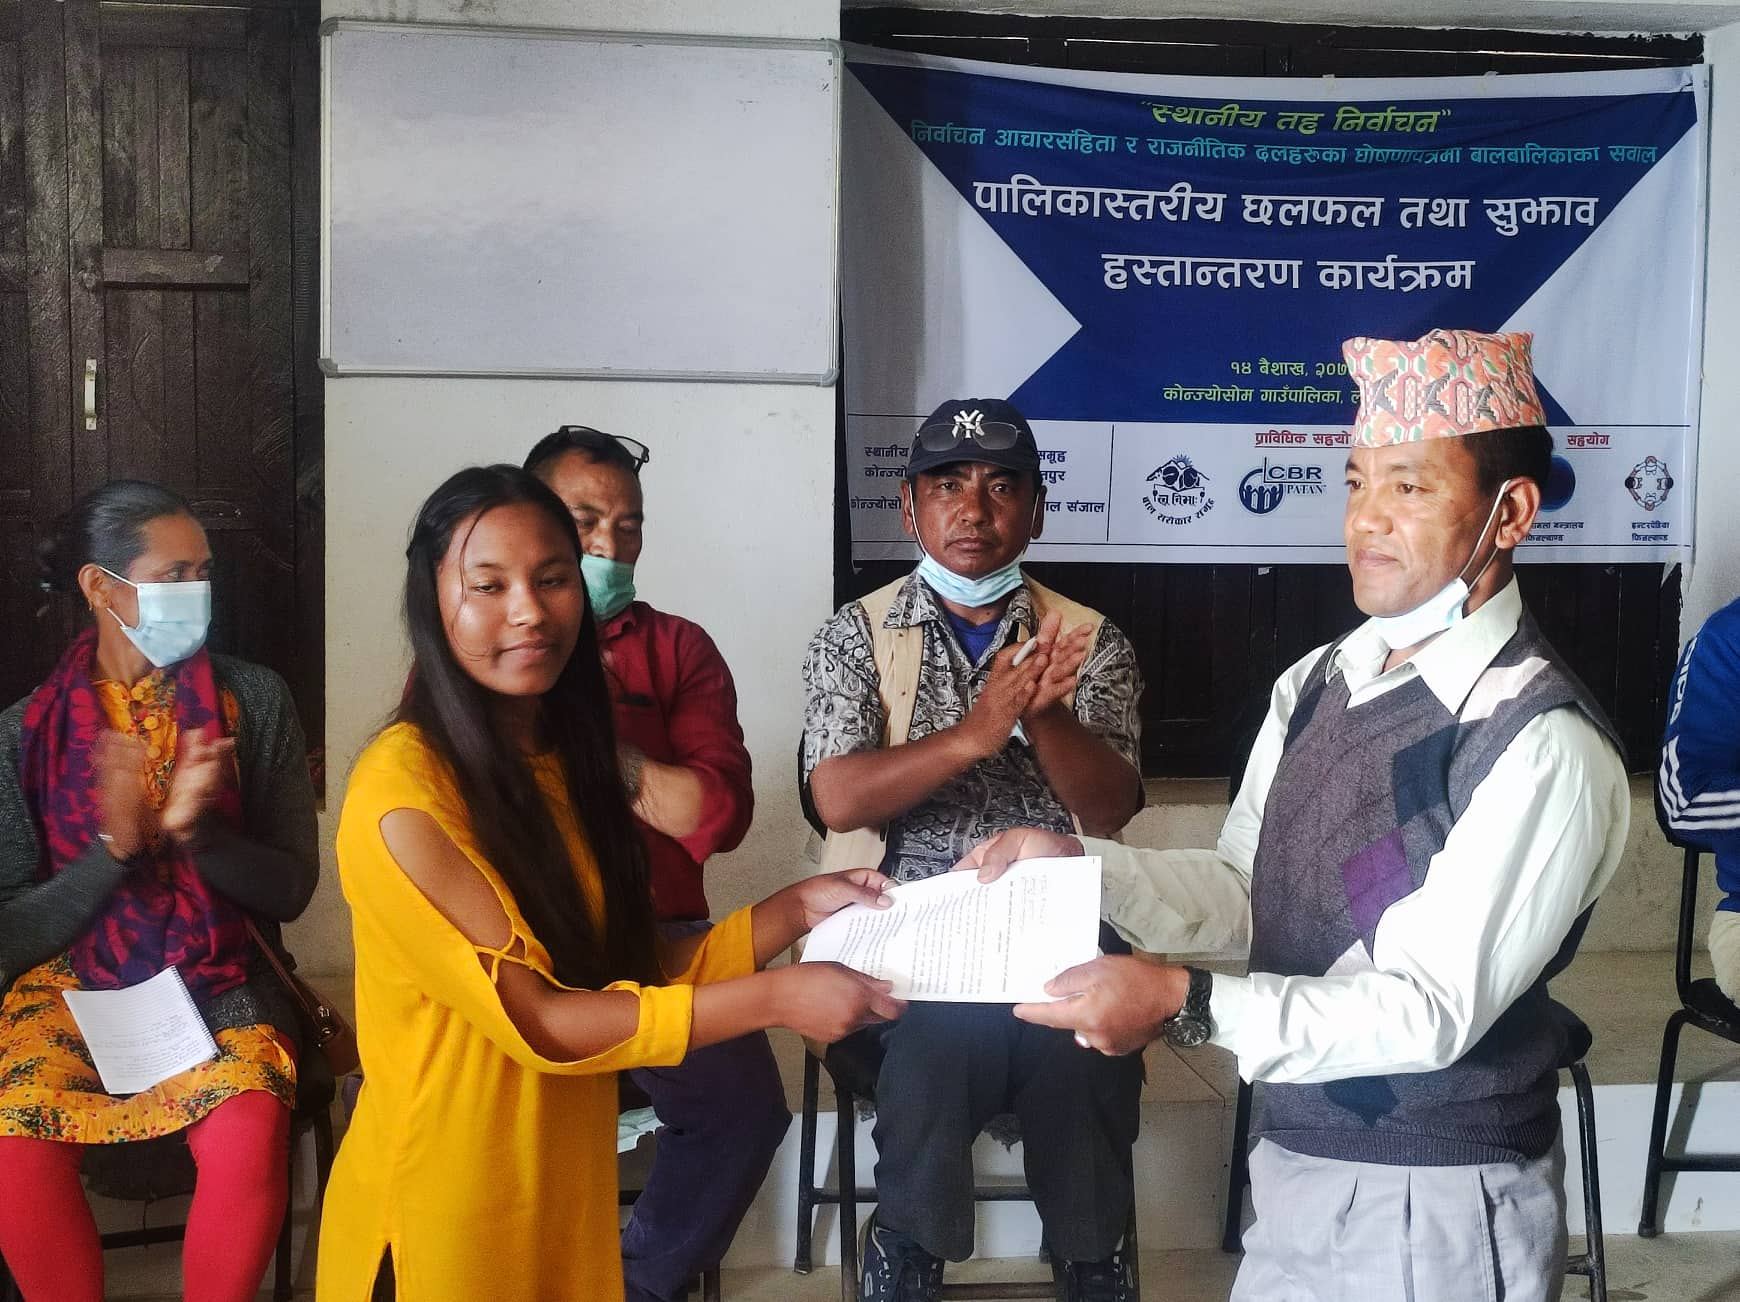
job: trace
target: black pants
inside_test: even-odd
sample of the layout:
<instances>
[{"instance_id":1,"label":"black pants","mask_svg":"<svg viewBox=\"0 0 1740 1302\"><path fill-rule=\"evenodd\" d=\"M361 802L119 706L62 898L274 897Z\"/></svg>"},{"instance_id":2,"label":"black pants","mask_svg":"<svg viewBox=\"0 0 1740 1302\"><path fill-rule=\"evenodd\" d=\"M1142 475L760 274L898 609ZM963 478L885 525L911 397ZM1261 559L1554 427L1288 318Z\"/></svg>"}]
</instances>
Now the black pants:
<instances>
[{"instance_id":1,"label":"black pants","mask_svg":"<svg viewBox=\"0 0 1740 1302\"><path fill-rule=\"evenodd\" d=\"M1132 1161L1143 1072L1140 1054L1115 1059L1078 1047L1070 1033L1017 1021L1006 1005L913 1003L899 1021L878 1030L884 1037L884 1056L876 1087L878 1222L914 1239L933 1255L959 1261L971 1255L974 1244L972 1143L989 1120L1008 1112L1019 1118L1026 1174L1052 1255L1067 1261L1104 1259L1115 1250L1125 1230L1133 1197Z\"/></svg>"}]
</instances>

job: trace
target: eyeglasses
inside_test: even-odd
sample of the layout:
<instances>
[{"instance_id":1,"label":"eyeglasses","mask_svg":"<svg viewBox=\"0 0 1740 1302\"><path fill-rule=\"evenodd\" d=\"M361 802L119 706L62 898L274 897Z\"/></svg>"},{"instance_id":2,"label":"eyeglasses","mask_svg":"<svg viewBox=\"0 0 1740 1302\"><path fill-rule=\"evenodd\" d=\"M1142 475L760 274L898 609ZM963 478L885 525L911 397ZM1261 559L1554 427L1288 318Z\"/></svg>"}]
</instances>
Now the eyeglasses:
<instances>
[{"instance_id":1,"label":"eyeglasses","mask_svg":"<svg viewBox=\"0 0 1740 1302\"><path fill-rule=\"evenodd\" d=\"M945 452L965 442L974 443L987 451L1000 451L1014 448L1022 436L1019 428L1008 422L984 419L978 410L956 413L949 423L939 422L922 426L916 436L919 447L924 451L934 453Z\"/></svg>"},{"instance_id":2,"label":"eyeglasses","mask_svg":"<svg viewBox=\"0 0 1740 1302\"><path fill-rule=\"evenodd\" d=\"M588 435L610 439L622 447L632 457L634 473L638 474L640 469L650 461L650 450L644 443L629 437L611 434L583 425L570 425L566 424L561 426L554 432L558 435Z\"/></svg>"}]
</instances>

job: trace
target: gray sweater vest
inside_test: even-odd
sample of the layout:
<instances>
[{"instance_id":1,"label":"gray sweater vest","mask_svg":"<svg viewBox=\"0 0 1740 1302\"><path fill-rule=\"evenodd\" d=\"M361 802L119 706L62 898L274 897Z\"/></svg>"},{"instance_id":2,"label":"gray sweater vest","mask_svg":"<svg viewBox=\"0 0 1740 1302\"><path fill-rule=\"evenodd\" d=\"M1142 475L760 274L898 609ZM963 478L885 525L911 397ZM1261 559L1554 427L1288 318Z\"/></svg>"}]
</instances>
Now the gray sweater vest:
<instances>
[{"instance_id":1,"label":"gray sweater vest","mask_svg":"<svg viewBox=\"0 0 1740 1302\"><path fill-rule=\"evenodd\" d=\"M1327 675L1334 646L1314 666L1301 693L1267 803L1253 871L1251 971L1320 977L1337 964L1367 967L1379 921L1390 906L1421 888L1430 864L1498 757L1531 719L1556 708L1578 708L1619 746L1607 718L1525 613L1515 634L1482 673L1457 718L1419 678L1352 709L1343 675ZM1557 1070L1567 1040L1546 984L1570 962L1588 919L1585 912L1537 980L1458 1061L1440 1071L1356 1078L1315 1085L1266 1084L1255 1131L1294 1152L1335 1159L1406 1165L1455 1165L1525 1160L1547 1153L1558 1133Z\"/></svg>"}]
</instances>

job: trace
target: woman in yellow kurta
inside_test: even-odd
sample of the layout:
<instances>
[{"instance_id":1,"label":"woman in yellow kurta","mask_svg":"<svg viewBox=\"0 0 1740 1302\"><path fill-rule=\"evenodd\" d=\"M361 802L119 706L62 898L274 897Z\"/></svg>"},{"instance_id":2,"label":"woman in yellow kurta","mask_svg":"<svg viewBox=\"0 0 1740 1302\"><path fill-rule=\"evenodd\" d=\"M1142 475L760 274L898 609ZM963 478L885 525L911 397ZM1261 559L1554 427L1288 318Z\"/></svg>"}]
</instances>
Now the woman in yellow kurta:
<instances>
[{"instance_id":1,"label":"woman in yellow kurta","mask_svg":"<svg viewBox=\"0 0 1740 1302\"><path fill-rule=\"evenodd\" d=\"M523 1299L527 1302L618 1302L622 1297L615 1168L616 1071L678 1062L689 1049L778 1024L830 1041L865 1021L899 1013L883 984L826 963L757 971L818 919L851 902L880 903L887 882L871 869L813 878L728 917L703 938L667 950L655 942L644 863L619 773L594 624L586 610L576 538L564 507L534 476L500 465L459 472L422 507L409 550L405 613L416 662L399 718L362 754L350 778L337 841L341 879L354 916L359 1043L367 1082L333 1172L322 1219L317 1291L321 1301Z\"/></svg>"}]
</instances>

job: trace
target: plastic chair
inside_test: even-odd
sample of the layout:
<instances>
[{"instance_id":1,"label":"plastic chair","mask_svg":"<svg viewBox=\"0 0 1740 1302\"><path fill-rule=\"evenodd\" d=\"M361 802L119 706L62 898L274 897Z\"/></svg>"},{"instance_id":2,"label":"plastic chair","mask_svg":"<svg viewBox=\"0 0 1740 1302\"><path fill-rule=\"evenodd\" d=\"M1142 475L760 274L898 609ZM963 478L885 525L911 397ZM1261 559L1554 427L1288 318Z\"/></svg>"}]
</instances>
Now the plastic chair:
<instances>
[{"instance_id":1,"label":"plastic chair","mask_svg":"<svg viewBox=\"0 0 1740 1302\"><path fill-rule=\"evenodd\" d=\"M800 1138L797 1233L794 1272L807 1275L811 1270L815 1208L830 1205L838 1207L841 1300L857 1302L859 1266L857 1250L858 1204L878 1201L875 1186L859 1187L856 1175L857 1100L874 1101L874 1085L880 1066L881 1046L869 1047L866 1037L855 1037L824 1049L806 1040ZM835 1092L837 1124L836 1147L838 1178L834 1186L819 1185L814 1177L820 1073L827 1070ZM939 1296L944 1299L1011 1299L1056 1298L1055 1285L1049 1281L943 1283ZM974 1186L974 1202L1032 1202L1032 1194L1024 1183ZM1122 1249L1131 1271L1132 1297L1140 1302L1140 1267L1134 1199Z\"/></svg>"},{"instance_id":2,"label":"plastic chair","mask_svg":"<svg viewBox=\"0 0 1740 1302\"><path fill-rule=\"evenodd\" d=\"M1735 1044L1740 1044L1740 1009L1723 994L1713 979L1692 980L1690 974L1702 850L1685 845L1682 877L1680 919L1676 945L1675 984L1681 1006L1667 1020L1659 1066L1639 1228L1639 1237L1652 1238L1660 1232L1659 1197L1662 1172L1740 1172L1740 1155L1690 1154L1668 1155L1666 1149L1669 1114L1680 1030L1688 1024Z\"/></svg>"}]
</instances>

